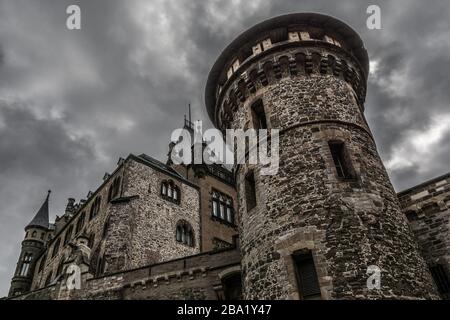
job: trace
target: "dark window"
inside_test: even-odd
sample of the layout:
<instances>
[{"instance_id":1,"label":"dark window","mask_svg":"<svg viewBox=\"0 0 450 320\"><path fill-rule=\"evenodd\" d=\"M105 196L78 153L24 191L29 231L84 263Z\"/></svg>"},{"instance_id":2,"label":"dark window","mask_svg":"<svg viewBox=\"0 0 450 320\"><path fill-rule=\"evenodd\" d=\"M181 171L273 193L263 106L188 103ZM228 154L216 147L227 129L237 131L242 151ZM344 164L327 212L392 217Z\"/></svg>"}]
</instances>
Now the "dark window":
<instances>
[{"instance_id":1,"label":"dark window","mask_svg":"<svg viewBox=\"0 0 450 320\"><path fill-rule=\"evenodd\" d=\"M88 245L88 247L92 249L95 241L95 234L92 233L89 238Z\"/></svg>"},{"instance_id":2,"label":"dark window","mask_svg":"<svg viewBox=\"0 0 450 320\"><path fill-rule=\"evenodd\" d=\"M110 201L116 198L119 194L120 189L121 179L120 177L116 177L110 187L108 195L108 201Z\"/></svg>"},{"instance_id":3,"label":"dark window","mask_svg":"<svg viewBox=\"0 0 450 320\"><path fill-rule=\"evenodd\" d=\"M181 203L180 202L180 190L177 185L174 184L172 180L168 180L170 181L163 181L161 184L161 196L165 199L177 204Z\"/></svg>"},{"instance_id":4,"label":"dark window","mask_svg":"<svg viewBox=\"0 0 450 320\"><path fill-rule=\"evenodd\" d=\"M242 294L241 275L240 273L236 273L234 274L229 276L221 280L224 294L224 298L227 300L238 300L242 299Z\"/></svg>"},{"instance_id":5,"label":"dark window","mask_svg":"<svg viewBox=\"0 0 450 320\"><path fill-rule=\"evenodd\" d=\"M32 254L30 253L25 253L23 257L23 259L19 275L22 276L26 276L28 275L32 259Z\"/></svg>"},{"instance_id":6,"label":"dark window","mask_svg":"<svg viewBox=\"0 0 450 320\"><path fill-rule=\"evenodd\" d=\"M252 111L253 126L255 130L262 129L267 129L267 122L263 104L261 100L259 100L253 104L251 109Z\"/></svg>"},{"instance_id":7,"label":"dark window","mask_svg":"<svg viewBox=\"0 0 450 320\"><path fill-rule=\"evenodd\" d=\"M295 265L298 289L299 293L301 299L320 299L320 289L317 276L315 267L312 255L310 251L301 251L293 255Z\"/></svg>"},{"instance_id":8,"label":"dark window","mask_svg":"<svg viewBox=\"0 0 450 320\"><path fill-rule=\"evenodd\" d=\"M97 276L101 276L104 272L105 265L104 258L99 258L97 266L96 273Z\"/></svg>"},{"instance_id":9,"label":"dark window","mask_svg":"<svg viewBox=\"0 0 450 320\"><path fill-rule=\"evenodd\" d=\"M79 234L77 233L80 232L84 225L85 219L85 211L83 211L80 215L80 217L79 217L76 225L75 234Z\"/></svg>"},{"instance_id":10,"label":"dark window","mask_svg":"<svg viewBox=\"0 0 450 320\"><path fill-rule=\"evenodd\" d=\"M60 244L60 239L57 239L54 245L52 254L52 258L55 257L59 250Z\"/></svg>"},{"instance_id":11,"label":"dark window","mask_svg":"<svg viewBox=\"0 0 450 320\"><path fill-rule=\"evenodd\" d=\"M102 236L103 239L106 238L108 231L108 230L110 223L110 217L108 217L108 218L105 222L105 223L103 227L103 231Z\"/></svg>"},{"instance_id":12,"label":"dark window","mask_svg":"<svg viewBox=\"0 0 450 320\"><path fill-rule=\"evenodd\" d=\"M221 220L225 221L229 223L234 224L234 210L231 197L228 196L217 191L212 191L212 216Z\"/></svg>"},{"instance_id":13,"label":"dark window","mask_svg":"<svg viewBox=\"0 0 450 320\"><path fill-rule=\"evenodd\" d=\"M188 222L184 221L180 221L177 223L176 230L176 241L192 247L194 247L194 234L191 226Z\"/></svg>"},{"instance_id":14,"label":"dark window","mask_svg":"<svg viewBox=\"0 0 450 320\"><path fill-rule=\"evenodd\" d=\"M410 210L405 213L405 214L409 222L414 221L418 219L418 216L416 212L412 210Z\"/></svg>"},{"instance_id":15,"label":"dark window","mask_svg":"<svg viewBox=\"0 0 450 320\"><path fill-rule=\"evenodd\" d=\"M443 266L441 265L436 265L432 267L430 267L431 274L438 288L439 293L443 294L450 293L450 284L447 275Z\"/></svg>"},{"instance_id":16,"label":"dark window","mask_svg":"<svg viewBox=\"0 0 450 320\"><path fill-rule=\"evenodd\" d=\"M73 225L71 225L67 230L65 236L63 244L64 242L64 246L65 245L69 242L72 236L73 229Z\"/></svg>"},{"instance_id":17,"label":"dark window","mask_svg":"<svg viewBox=\"0 0 450 320\"><path fill-rule=\"evenodd\" d=\"M339 141L329 141L329 146L338 177L344 179L352 179L354 178L351 167L348 155L347 154L344 143Z\"/></svg>"},{"instance_id":18,"label":"dark window","mask_svg":"<svg viewBox=\"0 0 450 320\"><path fill-rule=\"evenodd\" d=\"M37 236L37 232L35 231L33 231L32 236L32 238L35 238Z\"/></svg>"},{"instance_id":19,"label":"dark window","mask_svg":"<svg viewBox=\"0 0 450 320\"><path fill-rule=\"evenodd\" d=\"M248 173L245 179L245 189L246 201L247 211L251 210L252 209L256 206L256 190L254 174L255 173L252 172Z\"/></svg>"},{"instance_id":20,"label":"dark window","mask_svg":"<svg viewBox=\"0 0 450 320\"><path fill-rule=\"evenodd\" d=\"M90 215L90 220L94 218L99 213L101 202L101 196L97 196L99 197L96 197L92 205L91 204Z\"/></svg>"},{"instance_id":21,"label":"dark window","mask_svg":"<svg viewBox=\"0 0 450 320\"><path fill-rule=\"evenodd\" d=\"M44 241L45 234L46 233L42 232L40 237L42 241L43 239Z\"/></svg>"}]
</instances>

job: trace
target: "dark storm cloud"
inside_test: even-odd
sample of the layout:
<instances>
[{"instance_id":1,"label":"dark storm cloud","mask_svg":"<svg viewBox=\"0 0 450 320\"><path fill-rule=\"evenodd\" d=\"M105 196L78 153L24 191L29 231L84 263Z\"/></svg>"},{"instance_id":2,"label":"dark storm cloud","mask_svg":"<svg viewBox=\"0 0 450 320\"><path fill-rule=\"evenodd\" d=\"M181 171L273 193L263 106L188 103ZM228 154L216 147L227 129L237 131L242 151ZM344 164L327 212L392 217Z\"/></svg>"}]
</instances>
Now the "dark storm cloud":
<instances>
[{"instance_id":1,"label":"dark storm cloud","mask_svg":"<svg viewBox=\"0 0 450 320\"><path fill-rule=\"evenodd\" d=\"M180 126L188 103L192 102L194 119L203 119L209 125L203 102L203 91L208 71L223 48L243 30L264 19L289 12L310 11L327 13L345 21L361 34L369 53L374 69L369 78L366 114L377 141L379 150L397 189L408 187L448 171L450 114L449 107L450 41L449 2L444 0L429 2L404 0L394 1L244 0L240 1L126 0L90 1L0 0L0 200L2 204L0 215L0 293L6 293L18 254L23 228L39 206L48 188L54 189L51 206L52 216L62 213L67 197L74 196L78 199L99 185L104 172L113 170L118 157L145 152L164 160L171 131ZM65 9L70 4L79 4L82 12L82 30L70 31L65 28ZM366 9L369 4L379 4L382 11L382 30L367 30L366 25Z\"/></svg>"}]
</instances>

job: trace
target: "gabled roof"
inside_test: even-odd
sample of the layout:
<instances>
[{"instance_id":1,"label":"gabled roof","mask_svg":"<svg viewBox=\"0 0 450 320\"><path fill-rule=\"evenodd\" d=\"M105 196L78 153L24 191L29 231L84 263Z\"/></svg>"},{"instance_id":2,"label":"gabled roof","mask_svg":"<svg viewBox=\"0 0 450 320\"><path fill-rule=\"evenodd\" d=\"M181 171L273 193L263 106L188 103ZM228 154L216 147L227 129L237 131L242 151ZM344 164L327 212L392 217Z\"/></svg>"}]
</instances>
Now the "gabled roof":
<instances>
[{"instance_id":1,"label":"gabled roof","mask_svg":"<svg viewBox=\"0 0 450 320\"><path fill-rule=\"evenodd\" d=\"M48 229L49 227L49 208L48 204L49 198L51 191L49 190L46 198L44 202L34 217L26 227L25 229L32 227L42 227Z\"/></svg>"}]
</instances>

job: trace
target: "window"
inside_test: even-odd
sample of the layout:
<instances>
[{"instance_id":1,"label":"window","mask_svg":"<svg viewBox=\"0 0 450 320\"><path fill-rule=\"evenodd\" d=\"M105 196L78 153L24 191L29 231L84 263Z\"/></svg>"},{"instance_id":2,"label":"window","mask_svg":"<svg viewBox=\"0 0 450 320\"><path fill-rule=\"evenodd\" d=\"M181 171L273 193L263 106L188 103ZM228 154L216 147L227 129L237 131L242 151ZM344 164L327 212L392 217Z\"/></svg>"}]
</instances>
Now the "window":
<instances>
[{"instance_id":1,"label":"window","mask_svg":"<svg viewBox=\"0 0 450 320\"><path fill-rule=\"evenodd\" d=\"M301 299L320 299L320 288L313 259L311 251L305 251L296 252L293 256L295 267L297 280L297 284L299 293Z\"/></svg>"},{"instance_id":2,"label":"window","mask_svg":"<svg viewBox=\"0 0 450 320\"><path fill-rule=\"evenodd\" d=\"M444 268L442 265L436 265L432 267L430 267L430 271L432 275L434 281L437 287L440 294L445 294L450 293L450 283Z\"/></svg>"},{"instance_id":3,"label":"window","mask_svg":"<svg viewBox=\"0 0 450 320\"><path fill-rule=\"evenodd\" d=\"M228 196L219 192L214 190L212 193L212 216L218 219L225 221L229 223L234 224L234 209L232 203L232 199Z\"/></svg>"},{"instance_id":4,"label":"window","mask_svg":"<svg viewBox=\"0 0 450 320\"><path fill-rule=\"evenodd\" d=\"M191 225L187 222L182 220L177 223L176 230L176 241L192 247L194 247L194 234Z\"/></svg>"},{"instance_id":5,"label":"window","mask_svg":"<svg viewBox=\"0 0 450 320\"><path fill-rule=\"evenodd\" d=\"M73 225L70 225L66 232L63 244L66 245L70 240L72 236L73 229Z\"/></svg>"},{"instance_id":6,"label":"window","mask_svg":"<svg viewBox=\"0 0 450 320\"><path fill-rule=\"evenodd\" d=\"M267 122L263 104L262 105L262 100L260 99L252 105L251 110L252 112L253 126L255 130L262 129L267 129Z\"/></svg>"},{"instance_id":7,"label":"window","mask_svg":"<svg viewBox=\"0 0 450 320\"><path fill-rule=\"evenodd\" d=\"M59 250L60 244L60 239L57 239L54 245L52 254L52 258L55 257Z\"/></svg>"},{"instance_id":8,"label":"window","mask_svg":"<svg viewBox=\"0 0 450 320\"><path fill-rule=\"evenodd\" d=\"M96 272L96 276L100 276L104 273L105 265L104 258L99 258L97 265Z\"/></svg>"},{"instance_id":9,"label":"window","mask_svg":"<svg viewBox=\"0 0 450 320\"><path fill-rule=\"evenodd\" d=\"M80 217L79 217L76 225L75 234L78 234L80 232L84 225L85 219L85 211L83 211L80 215Z\"/></svg>"},{"instance_id":10,"label":"window","mask_svg":"<svg viewBox=\"0 0 450 320\"><path fill-rule=\"evenodd\" d=\"M256 207L256 190L254 174L255 173L251 172L246 176L245 181L245 192L246 200L247 212L255 207Z\"/></svg>"},{"instance_id":11,"label":"window","mask_svg":"<svg viewBox=\"0 0 450 320\"><path fill-rule=\"evenodd\" d=\"M120 189L121 179L120 177L116 177L110 187L108 195L108 201L110 201L116 198L119 194Z\"/></svg>"},{"instance_id":12,"label":"window","mask_svg":"<svg viewBox=\"0 0 450 320\"><path fill-rule=\"evenodd\" d=\"M96 234L92 233L89 238L88 247L92 249L95 241L95 235Z\"/></svg>"},{"instance_id":13,"label":"window","mask_svg":"<svg viewBox=\"0 0 450 320\"><path fill-rule=\"evenodd\" d=\"M349 157L346 150L344 143L339 141L330 141L329 146L333 160L336 170L337 176L342 179L354 179L353 171L350 164Z\"/></svg>"},{"instance_id":14,"label":"window","mask_svg":"<svg viewBox=\"0 0 450 320\"><path fill-rule=\"evenodd\" d=\"M163 181L161 184L161 196L165 199L177 204L181 203L180 202L180 191L177 185L175 185L173 181L169 180L170 181Z\"/></svg>"},{"instance_id":15,"label":"window","mask_svg":"<svg viewBox=\"0 0 450 320\"><path fill-rule=\"evenodd\" d=\"M42 240L44 240L45 234L46 233L42 232L40 238Z\"/></svg>"},{"instance_id":16,"label":"window","mask_svg":"<svg viewBox=\"0 0 450 320\"><path fill-rule=\"evenodd\" d=\"M241 300L242 298L242 293L241 274L239 273L235 273L233 274L228 276L223 279L221 279L224 296L225 300Z\"/></svg>"},{"instance_id":17,"label":"window","mask_svg":"<svg viewBox=\"0 0 450 320\"><path fill-rule=\"evenodd\" d=\"M32 238L35 238L37 236L37 232L35 231L33 231L32 236Z\"/></svg>"},{"instance_id":18,"label":"window","mask_svg":"<svg viewBox=\"0 0 450 320\"><path fill-rule=\"evenodd\" d=\"M94 218L99 213L101 202L101 196L97 196L99 197L96 197L92 205L91 204L90 215L90 220Z\"/></svg>"},{"instance_id":19,"label":"window","mask_svg":"<svg viewBox=\"0 0 450 320\"><path fill-rule=\"evenodd\" d=\"M32 259L32 254L30 253L25 253L23 257L23 259L20 271L19 276L27 276L29 271Z\"/></svg>"}]
</instances>

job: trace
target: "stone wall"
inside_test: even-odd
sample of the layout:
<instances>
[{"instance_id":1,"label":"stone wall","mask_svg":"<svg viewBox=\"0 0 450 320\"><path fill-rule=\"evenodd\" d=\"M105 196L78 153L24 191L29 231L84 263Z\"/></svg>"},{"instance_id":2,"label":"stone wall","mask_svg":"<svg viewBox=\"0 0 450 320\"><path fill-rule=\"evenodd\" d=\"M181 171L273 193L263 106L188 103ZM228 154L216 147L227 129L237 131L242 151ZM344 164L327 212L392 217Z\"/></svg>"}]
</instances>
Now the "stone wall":
<instances>
[{"instance_id":1,"label":"stone wall","mask_svg":"<svg viewBox=\"0 0 450 320\"><path fill-rule=\"evenodd\" d=\"M259 166L245 165L237 167L237 187L241 220L240 231L244 292L245 298L279 299L300 297L291 256L298 249L311 249L323 298L347 299L362 298L437 298L430 274L402 214L394 191L377 151L376 146L363 114L363 80L358 64L339 49L316 43L311 47L301 46L281 52L274 49L259 60L247 64L236 73L258 74L258 77L250 77L251 84L240 86L238 76L230 78L224 85L218 104L222 128L246 129L252 127L251 107L258 99L262 99L269 128L280 128L280 168L278 174L271 176L261 176ZM345 144L355 178L348 180L338 179L328 142L338 140ZM255 176L258 206L247 212L245 196L245 177L253 169ZM381 289L368 291L366 269L371 265L377 265L382 273ZM281 64L283 56L299 57L294 64ZM340 61L331 65L328 61Z\"/></svg>"},{"instance_id":2,"label":"stone wall","mask_svg":"<svg viewBox=\"0 0 450 320\"><path fill-rule=\"evenodd\" d=\"M136 299L205 299L217 300L223 296L222 279L232 274L239 273L240 254L236 247L224 250L203 253L135 269L94 278L83 276L81 289L68 291L65 285L65 277L52 285L15 298L16 299L31 299L35 300L46 299Z\"/></svg>"},{"instance_id":3,"label":"stone wall","mask_svg":"<svg viewBox=\"0 0 450 320\"><path fill-rule=\"evenodd\" d=\"M426 261L429 267L441 266L446 275L447 281L450 279L450 174L447 174L402 192L398 194L401 205L416 239L419 244L422 254ZM450 299L450 292L441 292L441 297Z\"/></svg>"},{"instance_id":4,"label":"stone wall","mask_svg":"<svg viewBox=\"0 0 450 320\"><path fill-rule=\"evenodd\" d=\"M198 187L178 177L159 170L138 157L131 156L122 162L112 175L101 185L58 232L48 244L47 248L36 263L37 267L45 257L45 264L41 272L39 267L35 268L32 286L32 290L44 287L47 279L51 274L52 283L56 279L59 267L72 252L70 243L74 242L76 236L74 232L70 241L65 246L64 241L66 232L71 225L74 231L78 220L83 212L85 213L85 223L77 235L84 234L90 238L91 254L90 258L91 272L96 275L106 272L112 272L129 269L199 253L200 249L200 199ZM193 229L195 239L192 247L175 241L176 223L182 219L189 222ZM180 189L181 201L177 205L160 197L161 180L172 179ZM117 177L121 177L122 182L119 195L114 199L108 202L108 195L112 182ZM98 214L90 220L90 209L97 196L102 199ZM60 245L57 255L52 256L53 249L59 238Z\"/></svg>"}]
</instances>

